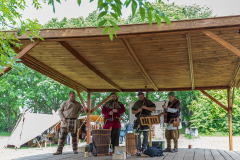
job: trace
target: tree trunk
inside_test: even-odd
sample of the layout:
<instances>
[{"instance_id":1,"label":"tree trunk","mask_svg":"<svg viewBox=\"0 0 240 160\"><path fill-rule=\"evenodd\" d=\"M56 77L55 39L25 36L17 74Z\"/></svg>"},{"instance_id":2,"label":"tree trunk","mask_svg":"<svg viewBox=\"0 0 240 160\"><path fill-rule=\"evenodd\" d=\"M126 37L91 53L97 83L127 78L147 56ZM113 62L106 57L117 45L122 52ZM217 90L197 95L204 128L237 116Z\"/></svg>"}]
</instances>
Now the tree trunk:
<instances>
[{"instance_id":1,"label":"tree trunk","mask_svg":"<svg viewBox=\"0 0 240 160\"><path fill-rule=\"evenodd\" d=\"M4 105L5 107L5 109L7 113L7 117L8 123L7 131L9 132L10 126L10 116L8 108L6 104Z\"/></svg>"}]
</instances>

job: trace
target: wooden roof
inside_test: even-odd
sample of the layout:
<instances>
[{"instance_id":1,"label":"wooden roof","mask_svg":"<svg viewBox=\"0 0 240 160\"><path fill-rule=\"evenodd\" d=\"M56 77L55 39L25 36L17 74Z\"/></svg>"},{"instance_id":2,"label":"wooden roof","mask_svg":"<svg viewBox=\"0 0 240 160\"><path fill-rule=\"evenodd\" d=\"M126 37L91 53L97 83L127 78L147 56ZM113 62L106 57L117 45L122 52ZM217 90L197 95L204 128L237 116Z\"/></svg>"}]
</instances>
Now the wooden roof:
<instances>
[{"instance_id":1,"label":"wooden roof","mask_svg":"<svg viewBox=\"0 0 240 160\"><path fill-rule=\"evenodd\" d=\"M29 41L27 36L16 37L20 39L23 44L20 57L25 65L73 89L77 86L80 91L102 92L119 91L133 92L142 90L145 91L145 86L151 91L155 90L164 91L177 90L175 91L185 90L222 89L232 87L236 81L236 86L239 85L240 76L238 73L239 68L240 44L240 16L231 16L227 17L220 17L214 18L172 21L172 25L162 24L161 28L155 23L151 26L146 23L140 24L120 25L117 35L112 42L107 35L102 35L103 28L96 29L96 27L74 28L48 29L43 29L40 34L44 39L44 41L34 43Z\"/></svg>"}]
</instances>

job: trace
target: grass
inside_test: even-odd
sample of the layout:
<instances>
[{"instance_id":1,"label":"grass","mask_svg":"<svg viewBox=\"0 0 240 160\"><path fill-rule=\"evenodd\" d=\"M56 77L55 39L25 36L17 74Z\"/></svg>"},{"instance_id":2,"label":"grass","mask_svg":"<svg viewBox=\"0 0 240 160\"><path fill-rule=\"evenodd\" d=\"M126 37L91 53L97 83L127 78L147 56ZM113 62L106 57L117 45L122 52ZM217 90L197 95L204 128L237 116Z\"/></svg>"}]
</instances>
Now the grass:
<instances>
[{"instance_id":1,"label":"grass","mask_svg":"<svg viewBox=\"0 0 240 160\"><path fill-rule=\"evenodd\" d=\"M11 134L11 132L0 132L0 136L10 136Z\"/></svg>"},{"instance_id":2,"label":"grass","mask_svg":"<svg viewBox=\"0 0 240 160\"><path fill-rule=\"evenodd\" d=\"M200 131L199 135L201 135L203 137L228 137L229 135L229 133L227 132L217 132L206 134L208 133L201 133ZM240 136L240 134L235 134L232 136Z\"/></svg>"}]
</instances>

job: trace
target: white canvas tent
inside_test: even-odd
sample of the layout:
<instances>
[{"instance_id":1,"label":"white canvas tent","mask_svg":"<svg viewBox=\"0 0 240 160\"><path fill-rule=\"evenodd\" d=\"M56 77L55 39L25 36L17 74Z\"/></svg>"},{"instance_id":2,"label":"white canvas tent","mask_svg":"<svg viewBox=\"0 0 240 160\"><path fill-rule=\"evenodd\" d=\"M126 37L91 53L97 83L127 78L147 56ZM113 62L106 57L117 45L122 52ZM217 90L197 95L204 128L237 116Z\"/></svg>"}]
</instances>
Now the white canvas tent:
<instances>
[{"instance_id":1,"label":"white canvas tent","mask_svg":"<svg viewBox=\"0 0 240 160\"><path fill-rule=\"evenodd\" d=\"M60 119L59 115L43 114L29 113L25 113L21 118L15 129L12 133L8 141L7 145L13 145L18 148L23 144L31 140L42 133L46 130L54 125L60 121Z\"/></svg>"}]
</instances>

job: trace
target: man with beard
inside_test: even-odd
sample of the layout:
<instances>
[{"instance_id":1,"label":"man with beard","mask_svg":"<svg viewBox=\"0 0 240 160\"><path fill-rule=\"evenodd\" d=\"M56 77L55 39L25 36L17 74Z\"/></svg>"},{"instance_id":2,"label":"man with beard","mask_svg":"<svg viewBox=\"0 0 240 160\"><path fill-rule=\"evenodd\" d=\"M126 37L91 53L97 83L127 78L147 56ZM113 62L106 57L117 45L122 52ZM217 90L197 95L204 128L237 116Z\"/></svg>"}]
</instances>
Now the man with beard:
<instances>
[{"instance_id":1,"label":"man with beard","mask_svg":"<svg viewBox=\"0 0 240 160\"><path fill-rule=\"evenodd\" d=\"M180 125L177 127L173 127L173 119L176 118L180 121L181 121L180 116L181 118L181 103L180 101L176 99L175 94L174 92L169 92L168 94L169 100L168 107L164 106L165 105L161 106L167 111L167 125L165 133L165 136L167 140L167 148L162 152L178 152L178 141L180 134L179 129L183 128L182 127L180 122ZM171 139L173 139L174 143L174 148L175 149L171 150ZM165 113L163 112L158 115L159 117L163 115Z\"/></svg>"},{"instance_id":2,"label":"man with beard","mask_svg":"<svg viewBox=\"0 0 240 160\"><path fill-rule=\"evenodd\" d=\"M138 95L139 100L136 102L134 104L132 108L132 114L135 114L135 116L137 119L134 124L134 129L136 129L139 135L138 136L137 154L139 155L144 152L147 148L148 143L149 127L150 126L145 125L141 125L140 121L140 117L142 116L146 116L151 115L151 112L154 111L155 111L156 105L151 101L145 97L143 92L139 92ZM141 147L141 145L141 133L143 133L143 142Z\"/></svg>"},{"instance_id":3,"label":"man with beard","mask_svg":"<svg viewBox=\"0 0 240 160\"><path fill-rule=\"evenodd\" d=\"M114 153L115 146L119 146L119 141L121 126L121 119L120 119L122 115L123 115L126 110L123 104L120 102L118 100L116 93L111 93L110 96L110 100L106 102L103 106L102 111L103 116L104 114L104 124L103 129L111 129L111 142L113 151Z\"/></svg>"},{"instance_id":4,"label":"man with beard","mask_svg":"<svg viewBox=\"0 0 240 160\"><path fill-rule=\"evenodd\" d=\"M63 149L67 134L69 133L67 132L71 132L72 138L72 146L74 154L77 154L77 129L76 129L78 125L77 123L78 123L77 119L79 116L78 112L84 112L83 108L81 104L75 100L75 93L74 91L70 91L69 94L69 100L67 101L65 101L60 105L59 114L61 121L61 136L59 139L57 151L53 154L56 155L62 154L62 149Z\"/></svg>"}]
</instances>

